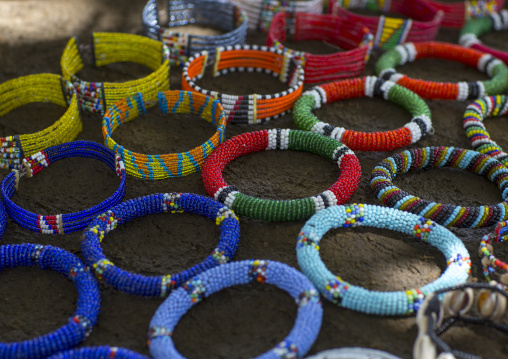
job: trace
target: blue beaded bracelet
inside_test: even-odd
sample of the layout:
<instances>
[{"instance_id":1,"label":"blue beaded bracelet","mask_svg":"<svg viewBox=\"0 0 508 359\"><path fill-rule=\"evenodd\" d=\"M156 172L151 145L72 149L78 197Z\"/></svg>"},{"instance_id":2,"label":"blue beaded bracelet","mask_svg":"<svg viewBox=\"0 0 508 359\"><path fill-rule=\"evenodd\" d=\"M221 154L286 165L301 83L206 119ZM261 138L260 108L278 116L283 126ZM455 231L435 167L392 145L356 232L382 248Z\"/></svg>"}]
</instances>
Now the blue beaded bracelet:
<instances>
[{"instance_id":1,"label":"blue beaded bracelet","mask_svg":"<svg viewBox=\"0 0 508 359\"><path fill-rule=\"evenodd\" d=\"M148 342L151 354L155 359L170 358L185 359L174 347L172 337L173 331L180 318L195 304L214 293L228 287L255 282L272 284L287 292L295 299L298 310L295 324L287 337L268 352L256 357L258 359L300 358L307 353L318 335L322 319L322 308L318 292L309 280L302 274L295 269L285 264L273 261L263 260L246 260L237 262L233 262L216 267L198 275L188 281L180 288L172 293L159 307L151 321L148 336Z\"/></svg>"},{"instance_id":2,"label":"blue beaded bracelet","mask_svg":"<svg viewBox=\"0 0 508 359\"><path fill-rule=\"evenodd\" d=\"M103 145L90 141L74 141L54 146L23 159L24 170L20 171L15 170L4 178L1 184L1 192L7 212L16 223L29 230L46 234L62 234L82 230L95 217L109 208L121 202L125 193L125 168L121 157ZM116 172L120 180L120 185L113 195L103 202L92 207L75 213L52 215L41 215L27 211L13 202L11 198L17 189L20 177L24 176L31 177L52 163L64 158L77 157L91 158L103 161L109 167Z\"/></svg>"},{"instance_id":3,"label":"blue beaded bracelet","mask_svg":"<svg viewBox=\"0 0 508 359\"><path fill-rule=\"evenodd\" d=\"M33 359L40 358L45 358L60 351L71 349L83 341L91 332L93 327L96 323L100 308L100 294L98 285L89 270L78 257L58 247L27 243L25 244L0 246L0 269L22 266L38 266L42 269L52 269L63 274L75 284L78 294L76 311L66 324L52 332L36 338L20 342L0 343L0 358L6 359L15 358Z\"/></svg>"},{"instance_id":4,"label":"blue beaded bracelet","mask_svg":"<svg viewBox=\"0 0 508 359\"><path fill-rule=\"evenodd\" d=\"M7 224L7 215L4 203L0 199L0 239L2 238L6 228Z\"/></svg>"},{"instance_id":5,"label":"blue beaded bracelet","mask_svg":"<svg viewBox=\"0 0 508 359\"><path fill-rule=\"evenodd\" d=\"M85 231L82 243L82 254L87 264L94 269L96 277L117 289L127 293L143 296L156 296L165 297L173 290L189 279L205 270L227 262L232 258L236 251L239 241L240 230L239 221L234 212L219 202L204 196L187 193L166 193L164 194L154 194L126 201L110 209L93 220ZM133 219L148 215L162 212L199 214L208 218L216 223L220 229L220 237L218 245L204 261L190 268L179 273L160 276L146 276L126 271L119 268L106 258L100 244L106 234L120 225Z\"/></svg>"},{"instance_id":6,"label":"blue beaded bracelet","mask_svg":"<svg viewBox=\"0 0 508 359\"><path fill-rule=\"evenodd\" d=\"M107 346L98 346L96 347L84 347L58 353L46 359L148 359L148 357L137 353L127 349Z\"/></svg>"},{"instance_id":7,"label":"blue beaded bracelet","mask_svg":"<svg viewBox=\"0 0 508 359\"><path fill-rule=\"evenodd\" d=\"M369 314L384 315L405 315L415 313L422 302L426 294L445 287L465 282L470 271L471 263L468 251L460 240L454 234L444 227L432 221L410 213L390 208L373 205L361 204L352 204L344 206L334 206L320 211L310 218L300 232L296 247L298 263L307 277L314 283L323 296L334 303L344 307ZM422 287L403 291L386 292L372 291L356 286L351 285L329 271L321 259L319 252L319 244L324 234L332 228L364 226L389 229L414 236L434 246L444 254L447 260L447 268L440 278Z\"/></svg>"}]
</instances>

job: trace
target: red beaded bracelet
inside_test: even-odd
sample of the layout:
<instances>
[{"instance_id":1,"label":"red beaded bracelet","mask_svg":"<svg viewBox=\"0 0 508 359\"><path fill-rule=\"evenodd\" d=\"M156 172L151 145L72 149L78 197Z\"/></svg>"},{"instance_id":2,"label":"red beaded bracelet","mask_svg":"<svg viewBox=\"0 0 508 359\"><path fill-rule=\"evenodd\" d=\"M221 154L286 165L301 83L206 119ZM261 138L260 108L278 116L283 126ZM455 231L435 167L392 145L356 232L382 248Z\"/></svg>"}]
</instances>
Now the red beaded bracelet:
<instances>
[{"instance_id":1,"label":"red beaded bracelet","mask_svg":"<svg viewBox=\"0 0 508 359\"><path fill-rule=\"evenodd\" d=\"M437 1L425 0L430 4L437 9L444 12L444 18L442 22L442 27L461 28L469 19L474 18L481 17L490 13L498 11L504 6L504 0L482 0L462 1L458 1L454 3L444 3Z\"/></svg>"}]
</instances>

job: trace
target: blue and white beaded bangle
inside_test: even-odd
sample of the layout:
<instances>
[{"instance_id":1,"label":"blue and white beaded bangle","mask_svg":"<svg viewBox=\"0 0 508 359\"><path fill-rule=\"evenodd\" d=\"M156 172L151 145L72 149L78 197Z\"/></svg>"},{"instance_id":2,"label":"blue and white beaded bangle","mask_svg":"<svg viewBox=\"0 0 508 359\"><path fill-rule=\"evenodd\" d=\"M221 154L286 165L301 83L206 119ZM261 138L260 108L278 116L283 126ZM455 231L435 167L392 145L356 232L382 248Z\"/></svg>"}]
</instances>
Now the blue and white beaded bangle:
<instances>
[{"instance_id":1,"label":"blue and white beaded bangle","mask_svg":"<svg viewBox=\"0 0 508 359\"><path fill-rule=\"evenodd\" d=\"M307 277L314 283L323 296L334 303L344 307L369 314L384 315L405 315L415 313L427 294L436 290L465 282L470 271L471 263L468 251L460 240L454 234L444 227L432 221L416 215L398 210L374 205L362 204L353 204L342 206L334 206L320 211L310 218L300 232L296 247L298 263ZM330 272L320 258L319 245L324 233L333 228L363 226L392 229L402 233L411 235L432 245L442 252L446 257L448 266L442 276L433 282L418 288L403 291L387 292L371 291L348 283Z\"/></svg>"},{"instance_id":2,"label":"blue and white beaded bangle","mask_svg":"<svg viewBox=\"0 0 508 359\"><path fill-rule=\"evenodd\" d=\"M307 359L400 359L400 358L388 353L378 350L367 348L354 347L350 348L349 347L345 348L327 350L306 358Z\"/></svg>"},{"instance_id":3,"label":"blue and white beaded bangle","mask_svg":"<svg viewBox=\"0 0 508 359\"><path fill-rule=\"evenodd\" d=\"M195 194L185 193L166 193L164 194L155 194L128 200L116 206L105 212L92 221L84 233L82 244L82 252L85 262L94 269L96 277L117 289L130 294L155 297L165 297L174 289L180 286L189 279L205 270L227 262L232 258L236 251L239 241L240 230L239 221L234 212L219 202L207 197ZM190 268L179 273L160 276L147 276L126 271L119 268L106 258L100 244L105 235L120 225L133 219L162 212L199 214L208 218L216 223L220 229L220 236L218 245L204 261Z\"/></svg>"},{"instance_id":4,"label":"blue and white beaded bangle","mask_svg":"<svg viewBox=\"0 0 508 359\"><path fill-rule=\"evenodd\" d=\"M42 269L52 269L63 274L75 284L78 293L76 310L65 325L54 331L36 338L20 342L0 343L0 357L4 359L18 358L31 359L45 358L60 351L71 349L83 341L91 332L93 327L96 323L100 308L100 294L98 285L89 270L78 257L58 247L27 243L25 244L0 246L0 269L22 266L38 266Z\"/></svg>"},{"instance_id":5,"label":"blue and white beaded bangle","mask_svg":"<svg viewBox=\"0 0 508 359\"><path fill-rule=\"evenodd\" d=\"M95 347L84 347L58 353L46 359L148 359L148 357L137 353L127 349L115 347L105 346L99 346Z\"/></svg>"},{"instance_id":6,"label":"blue and white beaded bangle","mask_svg":"<svg viewBox=\"0 0 508 359\"><path fill-rule=\"evenodd\" d=\"M188 281L180 288L172 293L157 310L150 323L150 328L148 334L148 341L151 355L157 359L173 358L183 359L184 357L176 350L172 338L173 331L181 317L195 304L216 292L232 286L255 282L272 284L285 291L293 297L298 308L295 324L287 337L268 352L256 357L266 359L299 358L306 354L314 342L319 332L322 319L322 308L318 292L309 280L302 274L295 269L283 263L265 260L246 260L238 262L233 262L216 267L200 274Z\"/></svg>"},{"instance_id":7,"label":"blue and white beaded bangle","mask_svg":"<svg viewBox=\"0 0 508 359\"><path fill-rule=\"evenodd\" d=\"M32 231L47 234L62 234L82 230L93 218L107 209L121 202L125 193L125 167L121 157L103 145L90 141L74 141L51 147L23 159L24 170L20 171L15 170L5 177L1 184L1 193L8 214L16 223L25 228ZM102 161L117 174L120 179L120 185L113 195L101 203L89 208L75 213L51 215L42 215L30 212L15 204L11 199L18 186L19 179L23 176L31 177L58 160L73 157L80 157L97 159Z\"/></svg>"}]
</instances>

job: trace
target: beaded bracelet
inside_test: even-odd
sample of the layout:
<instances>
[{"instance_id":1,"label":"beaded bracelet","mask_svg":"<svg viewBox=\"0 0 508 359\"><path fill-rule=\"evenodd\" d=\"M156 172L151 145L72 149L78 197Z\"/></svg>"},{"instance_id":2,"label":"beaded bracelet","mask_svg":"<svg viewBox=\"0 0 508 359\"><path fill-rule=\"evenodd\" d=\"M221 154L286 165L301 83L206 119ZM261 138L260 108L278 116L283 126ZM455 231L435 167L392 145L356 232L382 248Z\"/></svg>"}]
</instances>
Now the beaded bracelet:
<instances>
[{"instance_id":1,"label":"beaded bracelet","mask_svg":"<svg viewBox=\"0 0 508 359\"><path fill-rule=\"evenodd\" d=\"M347 145L351 150L370 151L387 151L403 147L416 142L428 133L433 131L431 121L431 113L425 102L417 95L411 91L390 81L386 81L373 76L337 81L317 86L305 92L296 102L293 109L293 120L299 129L318 133L332 138ZM398 129L384 132L363 132L348 130L342 127L335 127L318 119L311 111L320 107L324 104L346 99L357 98L363 96L383 98L401 106L412 115L411 122Z\"/></svg>"},{"instance_id":2,"label":"beaded bracelet","mask_svg":"<svg viewBox=\"0 0 508 359\"><path fill-rule=\"evenodd\" d=\"M125 193L125 170L123 162L120 157L102 145L91 141L76 141L54 146L23 159L24 168L21 172L16 170L12 172L3 179L1 185L1 193L8 214L17 224L29 230L45 234L63 234L84 229L90 220L110 207L122 201ZM96 159L103 162L120 177L120 185L113 195L101 203L89 208L75 213L51 215L42 215L34 213L22 208L10 199L18 188L19 179L23 176L32 177L52 163L65 158L72 158L79 157Z\"/></svg>"},{"instance_id":3,"label":"beaded bracelet","mask_svg":"<svg viewBox=\"0 0 508 359\"><path fill-rule=\"evenodd\" d=\"M471 265L469 254L462 242L452 232L430 220L399 210L374 205L360 204L353 204L342 206L334 206L320 211L310 218L300 232L296 247L298 263L303 272L314 284L323 296L332 302L346 308L370 314L383 315L406 315L413 314L421 304L425 295L438 289L466 281ZM370 291L361 287L352 285L329 271L321 259L319 251L319 244L324 234L331 228L365 226L377 228L385 228L411 235L428 243L440 250L447 259L447 268L440 278L419 288L389 292Z\"/></svg>"},{"instance_id":4,"label":"beaded bracelet","mask_svg":"<svg viewBox=\"0 0 508 359\"><path fill-rule=\"evenodd\" d=\"M160 23L158 6L156 0L149 0L143 10L142 19L145 35L156 40L163 41L168 47L170 51L170 65L183 66L190 56L205 50L214 55L216 47L239 44L243 45L246 40L248 21L246 12L235 4L224 0L168 0L168 27L163 27ZM195 35L172 30L173 27L191 25L202 26L212 26L222 29L224 33L217 35Z\"/></svg>"},{"instance_id":5,"label":"beaded bracelet","mask_svg":"<svg viewBox=\"0 0 508 359\"><path fill-rule=\"evenodd\" d=\"M83 347L59 353L52 356L46 359L148 359L148 357L137 353L127 349L115 347L105 346L98 346L96 347Z\"/></svg>"},{"instance_id":6,"label":"beaded bracelet","mask_svg":"<svg viewBox=\"0 0 508 359\"><path fill-rule=\"evenodd\" d=\"M188 193L166 193L164 194L154 194L126 201L104 212L91 222L84 233L82 244L82 252L85 262L94 269L95 274L98 279L126 293L144 296L158 296L163 297L189 279L205 270L229 261L236 251L239 240L240 229L238 219L234 213L222 204L207 197ZM220 227L220 236L218 245L204 261L190 268L179 273L160 276L146 276L126 271L119 268L106 258L101 247L101 243L105 235L120 225L133 219L148 215L162 212L199 214L215 222Z\"/></svg>"},{"instance_id":7,"label":"beaded bracelet","mask_svg":"<svg viewBox=\"0 0 508 359\"><path fill-rule=\"evenodd\" d=\"M436 42L422 42L420 43L406 43L384 53L377 62L375 69L378 76L384 79L393 81L413 91L425 99L439 99L463 101L469 99L475 99L488 95L494 95L502 93L508 88L508 69L502 61L489 54L450 43ZM437 58L460 62L487 73L492 79L485 81L449 83L447 82L436 82L410 78L396 71L395 67L420 58Z\"/></svg>"},{"instance_id":8,"label":"beaded bracelet","mask_svg":"<svg viewBox=\"0 0 508 359\"><path fill-rule=\"evenodd\" d=\"M125 163L127 173L135 177L152 180L163 179L170 177L182 177L200 170L205 159L224 139L225 135L226 121L225 115L220 102L208 96L187 91L169 91L158 93L158 101L160 109L163 114L180 113L197 115L213 125L216 129L214 135L203 144L188 151L180 153L173 153L158 155L147 155L133 152L118 144L112 137L112 133L121 125L146 113L143 97L140 93L116 103L106 111L102 124L102 130L106 146L120 155Z\"/></svg>"},{"instance_id":9,"label":"beaded bracelet","mask_svg":"<svg viewBox=\"0 0 508 359\"><path fill-rule=\"evenodd\" d=\"M0 84L0 117L23 105L35 102L50 102L67 108L66 112L60 119L44 130L30 134L13 135L0 138L0 168L21 169L21 159L51 146L74 140L82 128L82 124L77 104L77 100L73 86L59 75L53 74L39 74L20 77Z\"/></svg>"},{"instance_id":10,"label":"beaded bracelet","mask_svg":"<svg viewBox=\"0 0 508 359\"><path fill-rule=\"evenodd\" d=\"M444 12L444 18L442 22L442 27L461 28L470 18L475 18L482 17L490 13L498 11L504 6L504 0L475 0L451 2L441 2L433 0L425 0L430 4L437 9Z\"/></svg>"},{"instance_id":11,"label":"beaded bracelet","mask_svg":"<svg viewBox=\"0 0 508 359\"><path fill-rule=\"evenodd\" d=\"M287 52L271 47L252 45L237 46L233 47L218 48L213 63L213 77L237 71L262 72L278 76L279 80L290 87L288 90L272 95L251 94L247 95L229 95L203 89L193 81L202 78L208 62L208 53L204 51L190 58L184 66L182 74L182 89L201 93L219 100L224 108L228 123L242 123L255 124L277 118L288 112L302 92L304 81L304 71L300 64Z\"/></svg>"},{"instance_id":12,"label":"beaded bracelet","mask_svg":"<svg viewBox=\"0 0 508 359\"><path fill-rule=\"evenodd\" d=\"M93 33L91 45L80 44L75 36L68 41L61 58L61 70L64 78L71 81L77 92L79 107L83 110L104 114L107 108L117 102L138 92L143 93L146 100L156 101L158 91L164 91L169 89L169 50L166 45L161 42L143 36L120 33ZM114 82L86 82L75 75L86 65L102 66L119 62L131 62L146 66L155 72L143 78L120 83Z\"/></svg>"},{"instance_id":13,"label":"beaded bracelet","mask_svg":"<svg viewBox=\"0 0 508 359\"><path fill-rule=\"evenodd\" d=\"M492 244L492 238L496 242L503 242L507 240L508 236L508 222L505 221L497 223L494 234L488 234L483 236L479 247L479 255L482 259L481 261L483 269L483 274L487 282L491 282L491 275L496 274L499 280L499 285L506 290L508 283L508 264L501 260L495 257Z\"/></svg>"},{"instance_id":14,"label":"beaded bracelet","mask_svg":"<svg viewBox=\"0 0 508 359\"><path fill-rule=\"evenodd\" d=\"M345 202L351 197L358 187L361 175L361 169L358 159L350 149L336 140L312 132L286 129L270 129L238 135L228 140L217 149L205 162L202 173L203 180L207 193L233 210L239 215L266 221L293 221L306 219L316 212L324 208ZM245 154L274 149L303 151L318 154L334 161L340 168L340 177L330 188L314 196L300 199L284 200L274 200L257 198L240 193L235 186L226 184L222 172L228 163Z\"/></svg>"},{"instance_id":15,"label":"beaded bracelet","mask_svg":"<svg viewBox=\"0 0 508 359\"><path fill-rule=\"evenodd\" d=\"M388 206L419 215L432 220L447 227L476 228L492 226L500 221L508 219L508 204L505 200L508 196L508 168L492 157L470 150L451 147L428 147L424 148L407 150L399 154L394 155L385 159L373 169L371 179L371 187L378 199ZM502 194L503 202L493 205L484 205L477 207L463 207L450 204L444 204L428 201L411 195L395 186L392 181L396 175L414 171L418 169L425 170L439 167L449 167L468 171L482 176L497 184Z\"/></svg>"},{"instance_id":16,"label":"beaded bracelet","mask_svg":"<svg viewBox=\"0 0 508 359\"><path fill-rule=\"evenodd\" d=\"M148 336L148 343L151 355L156 359L169 358L184 358L175 348L172 338L173 331L181 317L193 306L205 298L223 289L237 285L242 285L254 282L272 284L285 291L293 297L298 308L295 324L286 338L269 351L255 358L273 359L288 358L299 358L306 354L318 335L322 319L322 309L319 294L307 278L295 269L283 263L266 260L245 260L225 264L206 271L189 280L180 288L172 293L159 307L151 321Z\"/></svg>"},{"instance_id":17,"label":"beaded bracelet","mask_svg":"<svg viewBox=\"0 0 508 359\"><path fill-rule=\"evenodd\" d=\"M51 269L63 274L75 284L78 294L76 311L66 324L54 331L36 338L20 342L0 343L0 357L5 359L14 358L36 359L43 358L63 350L67 350L76 346L88 337L97 321L100 308L100 294L98 285L86 266L73 254L58 247L24 243L26 244L0 246L0 269L22 266L38 266L42 269Z\"/></svg>"},{"instance_id":18,"label":"beaded bracelet","mask_svg":"<svg viewBox=\"0 0 508 359\"><path fill-rule=\"evenodd\" d=\"M323 351L315 355L305 358L308 359L400 359L400 358L388 353L378 350L367 348L353 347L355 348L346 348L334 349Z\"/></svg>"},{"instance_id":19,"label":"beaded bracelet","mask_svg":"<svg viewBox=\"0 0 508 359\"><path fill-rule=\"evenodd\" d=\"M284 51L288 51L304 68L306 84L357 76L363 72L372 48L373 38L368 29L347 21L339 17L331 15L320 15L305 13L296 13L293 18L294 26L289 29L288 14L282 12L275 15L270 27L267 39L267 46L275 46ZM345 50L328 55L315 55L307 52L288 49L282 44L287 40L286 31L290 30L291 41L315 40L328 42Z\"/></svg>"},{"instance_id":20,"label":"beaded bracelet","mask_svg":"<svg viewBox=\"0 0 508 359\"><path fill-rule=\"evenodd\" d=\"M331 0L330 5L331 13L345 19L350 23L356 23L356 26L366 26L372 34L375 34L374 41L374 48L378 49L382 48L389 49L406 42L417 42L433 40L437 35L441 23L444 17L443 12L438 10L423 0L364 0L360 1L356 0ZM346 9L364 9L384 13L399 13L409 18L407 19L390 17L383 15L377 17L354 14Z\"/></svg>"}]
</instances>

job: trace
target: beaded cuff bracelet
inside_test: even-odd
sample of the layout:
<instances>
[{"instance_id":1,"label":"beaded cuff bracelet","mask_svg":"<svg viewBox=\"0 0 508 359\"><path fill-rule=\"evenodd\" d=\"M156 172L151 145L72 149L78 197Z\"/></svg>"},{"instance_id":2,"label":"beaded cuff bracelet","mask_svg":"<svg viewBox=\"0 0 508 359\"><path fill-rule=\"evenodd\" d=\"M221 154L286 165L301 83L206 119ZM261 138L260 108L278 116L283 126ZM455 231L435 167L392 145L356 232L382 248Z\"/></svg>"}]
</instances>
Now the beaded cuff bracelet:
<instances>
[{"instance_id":1,"label":"beaded cuff bracelet","mask_svg":"<svg viewBox=\"0 0 508 359\"><path fill-rule=\"evenodd\" d=\"M184 358L175 348L172 338L173 332L180 319L191 307L207 297L223 289L237 285L242 285L254 282L272 284L285 291L293 297L298 308L295 324L286 338L269 351L255 358L264 359L299 358L306 354L318 335L322 319L322 309L319 294L307 278L295 269L285 264L273 261L263 260L245 260L225 264L206 271L189 280L180 288L172 293L159 307L151 321L148 336L148 342L151 354L155 359L170 358Z\"/></svg>"},{"instance_id":2,"label":"beaded cuff bracelet","mask_svg":"<svg viewBox=\"0 0 508 359\"><path fill-rule=\"evenodd\" d=\"M72 82L77 92L79 105L81 109L102 114L113 104L138 92L143 93L146 100L153 101L157 100L157 92L169 90L169 50L166 45L161 42L138 35L118 33L93 33L91 45L78 44L78 40L75 36L69 40L62 55L60 64L63 77ZM131 62L146 66L155 72L143 78L119 83L113 82L86 82L75 75L86 65L102 66L119 62Z\"/></svg>"},{"instance_id":3,"label":"beaded cuff bracelet","mask_svg":"<svg viewBox=\"0 0 508 359\"><path fill-rule=\"evenodd\" d=\"M203 89L193 81L202 78L208 62L208 53L205 51L190 58L183 68L182 77L182 89L201 93L214 98L220 101L224 109L228 123L242 123L255 124L277 118L289 111L302 92L304 81L304 71L300 64L287 52L271 47L252 45L238 46L233 47L217 48L213 65L213 77L237 71L264 72L278 77L281 82L288 85L289 89L273 95L260 95L256 94L242 95L229 95Z\"/></svg>"},{"instance_id":4,"label":"beaded cuff bracelet","mask_svg":"<svg viewBox=\"0 0 508 359\"><path fill-rule=\"evenodd\" d=\"M357 76L363 72L372 48L373 38L368 29L347 21L339 17L331 15L320 15L304 13L295 13L293 19L292 28L289 28L288 15L281 12L274 16L267 38L267 45L276 47L284 51L288 51L304 68L306 84ZM286 31L290 33L291 41L315 40L324 41L337 46L345 50L327 55L316 55L306 52L302 52L289 49L282 44L287 40Z\"/></svg>"},{"instance_id":5,"label":"beaded cuff bracelet","mask_svg":"<svg viewBox=\"0 0 508 359\"><path fill-rule=\"evenodd\" d=\"M445 15L423 0L413 0L409 1L405 0L333 0L329 2L332 14L336 15L350 23L354 23L358 26L366 26L372 34L375 34L374 41L374 48L378 48L391 49L397 45L407 42L417 42L433 40L436 36L439 30L440 25ZM378 17L355 14L345 9L356 9L364 9L384 13L398 13L410 18L407 19L388 17L384 15Z\"/></svg>"},{"instance_id":6,"label":"beaded cuff bracelet","mask_svg":"<svg viewBox=\"0 0 508 359\"><path fill-rule=\"evenodd\" d=\"M293 109L293 120L299 129L318 133L332 138L347 145L351 150L372 151L388 151L409 145L416 142L428 133L433 131L432 127L430 110L424 101L416 94L409 90L390 81L385 81L377 77L370 76L360 78L337 81L317 86L305 92L296 102ZM327 103L354 98L363 96L384 98L402 107L410 113L413 118L409 123L399 129L383 132L360 132L346 129L342 127L335 127L318 119L311 111Z\"/></svg>"},{"instance_id":7,"label":"beaded cuff bracelet","mask_svg":"<svg viewBox=\"0 0 508 359\"><path fill-rule=\"evenodd\" d=\"M431 5L437 9L444 12L444 18L442 22L442 27L461 28L465 23L465 22L472 18L482 17L490 13L498 11L504 6L504 0L475 0L451 2L442 2L431 0L425 0Z\"/></svg>"},{"instance_id":8,"label":"beaded cuff bracelet","mask_svg":"<svg viewBox=\"0 0 508 359\"><path fill-rule=\"evenodd\" d=\"M24 159L23 164L24 168L21 172L16 170L12 172L4 178L1 184L1 193L8 214L17 224L26 229L45 234L63 234L84 229L90 220L110 207L118 203L123 199L125 192L125 170L123 162L120 157L102 145L91 141L76 141L66 143L46 149ZM103 162L120 177L120 185L113 195L103 202L92 207L75 213L51 215L42 215L27 211L13 202L11 198L17 189L20 177L24 176L31 177L58 160L74 157L79 157L96 159Z\"/></svg>"},{"instance_id":9,"label":"beaded cuff bracelet","mask_svg":"<svg viewBox=\"0 0 508 359\"><path fill-rule=\"evenodd\" d=\"M342 206L334 206L318 212L310 218L300 232L296 247L298 263L303 272L314 284L323 296L332 302L346 308L370 314L383 315L407 315L415 313L422 302L425 295L438 289L465 282L469 274L471 263L468 251L458 237L446 228L419 216L391 208L364 204L353 204ZM414 236L430 244L440 250L447 259L447 268L440 278L419 288L402 291L387 292L371 291L348 283L328 270L320 257L319 244L324 234L332 228L351 227L362 226L389 229Z\"/></svg>"},{"instance_id":10,"label":"beaded cuff bracelet","mask_svg":"<svg viewBox=\"0 0 508 359\"><path fill-rule=\"evenodd\" d=\"M508 204L505 200L508 196L508 169L503 164L489 156L475 151L451 147L428 147L424 148L407 150L399 154L394 155L385 159L373 169L371 179L371 187L378 199L388 206L419 215L432 220L447 227L474 228L486 227L494 225L500 221L508 219ZM484 205L477 207L463 207L450 204L444 204L428 201L411 195L395 186L392 182L396 175L419 170L425 170L440 167L449 167L481 175L497 185L502 194L503 202L493 205Z\"/></svg>"},{"instance_id":11,"label":"beaded cuff bracelet","mask_svg":"<svg viewBox=\"0 0 508 359\"><path fill-rule=\"evenodd\" d=\"M345 202L351 197L358 187L361 175L361 169L358 159L350 149L341 143L328 137L305 131L282 129L270 129L238 135L228 140L217 149L205 162L202 173L203 181L208 194L232 209L239 215L267 221L291 221L307 219L316 212L324 208ZM257 198L240 193L235 186L226 184L222 172L228 163L245 154L274 149L304 151L317 154L335 161L340 169L340 177L330 188L314 196L300 199L286 200L274 200Z\"/></svg>"},{"instance_id":12,"label":"beaded cuff bracelet","mask_svg":"<svg viewBox=\"0 0 508 359\"><path fill-rule=\"evenodd\" d=\"M61 351L71 349L83 341L91 332L93 327L96 323L100 308L100 294L98 285L89 271L89 268L84 265L79 258L69 252L57 247L26 243L26 244L0 246L0 269L22 266L38 266L42 269L51 269L63 274L75 284L78 294L76 310L65 325L54 331L36 338L20 342L0 343L0 357L5 359L16 358L34 359L43 358Z\"/></svg>"},{"instance_id":13,"label":"beaded cuff bracelet","mask_svg":"<svg viewBox=\"0 0 508 359\"><path fill-rule=\"evenodd\" d=\"M248 21L246 12L235 4L225 0L168 0L168 27L161 26L159 18L157 0L149 0L142 13L142 18L145 35L156 40L163 41L170 50L170 65L183 66L190 56L205 50L214 55L216 47L239 44L243 45L246 40ZM214 36L189 34L172 30L173 27L191 25L202 26L213 26L224 30L223 34Z\"/></svg>"},{"instance_id":14,"label":"beaded cuff bracelet","mask_svg":"<svg viewBox=\"0 0 508 359\"><path fill-rule=\"evenodd\" d=\"M53 74L40 74L20 77L0 84L0 117L23 105L35 102L50 102L67 108L66 112L60 119L44 130L35 133L0 137L0 168L21 169L21 162L23 158L46 148L62 143L74 140L82 128L82 124L78 109L76 96L73 86L59 75Z\"/></svg>"},{"instance_id":15,"label":"beaded cuff bracelet","mask_svg":"<svg viewBox=\"0 0 508 359\"><path fill-rule=\"evenodd\" d=\"M434 42L422 42L420 43L406 43L386 52L379 58L375 68L378 76L384 79L393 81L413 91L425 99L439 99L463 101L469 99L475 99L488 95L494 95L502 93L508 88L508 68L502 61L489 54L450 43ZM460 62L476 68L490 76L491 80L484 81L451 83L427 81L411 78L396 72L395 67L420 58L437 58Z\"/></svg>"},{"instance_id":16,"label":"beaded cuff bracelet","mask_svg":"<svg viewBox=\"0 0 508 359\"><path fill-rule=\"evenodd\" d=\"M500 284L505 290L508 286L508 264L499 259L494 256L494 252L492 244L492 238L496 242L502 242L506 241L508 237L507 232L508 232L507 221L497 223L494 234L484 235L480 243L479 252L483 269L483 274L487 282L491 282L491 276L495 273Z\"/></svg>"},{"instance_id":17,"label":"beaded cuff bracelet","mask_svg":"<svg viewBox=\"0 0 508 359\"><path fill-rule=\"evenodd\" d=\"M98 346L96 347L83 347L75 349L69 351L61 352L52 356L46 359L150 359L145 356L132 351L127 349L115 347L105 346Z\"/></svg>"},{"instance_id":18,"label":"beaded cuff bracelet","mask_svg":"<svg viewBox=\"0 0 508 359\"><path fill-rule=\"evenodd\" d=\"M400 358L388 353L378 350L367 348L354 347L350 348L344 347L345 348L327 350L306 358L307 359L400 359Z\"/></svg>"},{"instance_id":19,"label":"beaded cuff bracelet","mask_svg":"<svg viewBox=\"0 0 508 359\"><path fill-rule=\"evenodd\" d=\"M240 230L238 219L234 213L222 204L208 197L187 193L167 193L163 194L155 194L126 201L108 210L100 215L90 223L84 234L82 244L82 252L85 262L94 269L96 277L117 289L130 294L155 297L156 296L165 297L189 279L205 270L227 262L232 258L238 246ZM220 236L218 245L204 261L190 268L179 273L160 276L146 276L126 271L119 268L106 258L101 247L101 243L105 235L120 225L133 219L148 215L162 212L199 214L215 222L220 227Z\"/></svg>"},{"instance_id":20,"label":"beaded cuff bracelet","mask_svg":"<svg viewBox=\"0 0 508 359\"><path fill-rule=\"evenodd\" d=\"M116 143L111 134L121 125L136 118L141 115L146 113L142 95L138 94L118 102L108 109L104 116L102 124L102 130L106 146L119 154L125 163L127 173L135 177L152 180L174 177L182 177L200 170L205 159L224 139L226 124L225 115L220 102L208 96L187 91L168 91L159 93L158 97L160 110L164 114L177 113L194 114L211 123L216 129L214 135L203 144L186 152L157 155L147 155L133 152Z\"/></svg>"}]
</instances>

